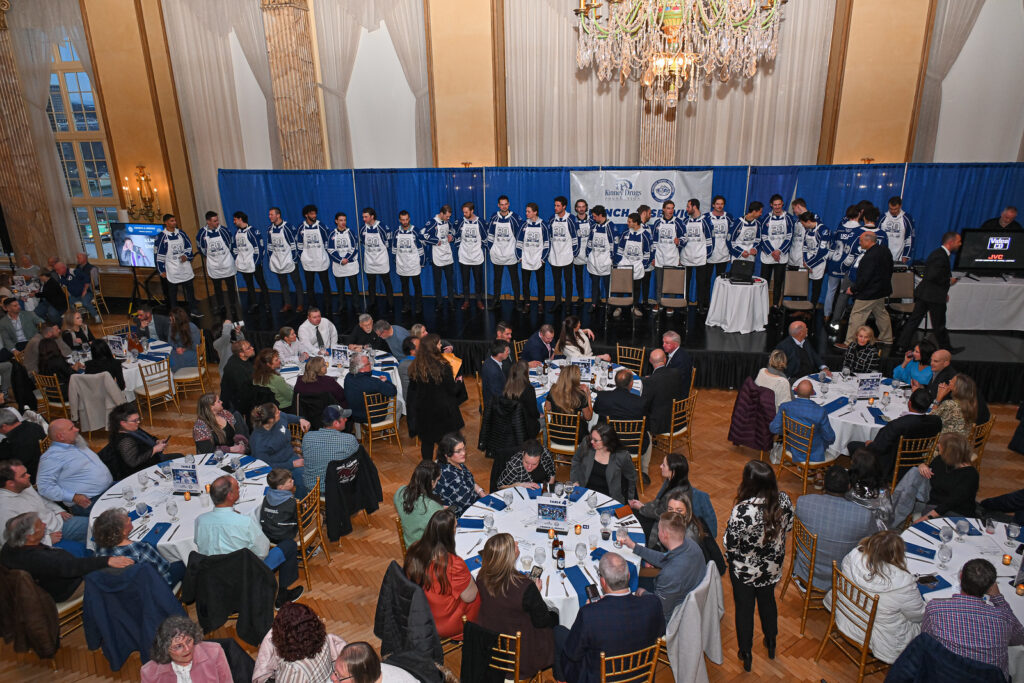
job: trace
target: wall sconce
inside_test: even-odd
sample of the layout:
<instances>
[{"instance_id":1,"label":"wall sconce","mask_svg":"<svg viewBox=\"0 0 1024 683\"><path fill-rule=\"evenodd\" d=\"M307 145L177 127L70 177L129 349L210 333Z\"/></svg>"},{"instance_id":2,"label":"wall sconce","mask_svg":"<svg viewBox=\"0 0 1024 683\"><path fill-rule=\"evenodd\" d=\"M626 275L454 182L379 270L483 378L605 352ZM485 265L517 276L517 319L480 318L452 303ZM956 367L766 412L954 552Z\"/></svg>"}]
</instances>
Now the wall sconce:
<instances>
[{"instance_id":1,"label":"wall sconce","mask_svg":"<svg viewBox=\"0 0 1024 683\"><path fill-rule=\"evenodd\" d=\"M864 157L860 159L863 164L869 164L873 163L875 159L872 157Z\"/></svg>"},{"instance_id":2,"label":"wall sconce","mask_svg":"<svg viewBox=\"0 0 1024 683\"><path fill-rule=\"evenodd\" d=\"M123 200L128 214L134 219L144 218L151 222L161 213L161 209L157 189L153 187L151 177L146 171L144 165L138 165L135 174L136 184L135 195L131 192L127 175L122 186Z\"/></svg>"}]
</instances>

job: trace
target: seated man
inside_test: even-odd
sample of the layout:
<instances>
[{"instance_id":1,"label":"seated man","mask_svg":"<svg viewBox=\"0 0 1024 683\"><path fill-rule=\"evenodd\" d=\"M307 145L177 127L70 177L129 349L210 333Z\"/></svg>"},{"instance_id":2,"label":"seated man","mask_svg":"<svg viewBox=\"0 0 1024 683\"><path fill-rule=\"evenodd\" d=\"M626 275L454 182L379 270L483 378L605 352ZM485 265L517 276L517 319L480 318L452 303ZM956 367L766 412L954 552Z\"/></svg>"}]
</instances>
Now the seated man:
<instances>
[{"instance_id":1,"label":"seated man","mask_svg":"<svg viewBox=\"0 0 1024 683\"><path fill-rule=\"evenodd\" d=\"M0 552L0 563L8 569L25 571L58 603L84 595L84 575L96 570L110 568L123 568L134 564L132 559L125 557L76 557L64 550L43 544L43 540L47 535L47 527L35 512L25 512L7 521L5 531L7 540Z\"/></svg>"},{"instance_id":2,"label":"seated man","mask_svg":"<svg viewBox=\"0 0 1024 683\"><path fill-rule=\"evenodd\" d=\"M320 495L324 495L325 477L329 462L347 459L356 453L359 447L359 443L353 434L344 432L348 418L352 416L352 411L336 405L327 405L322 412L322 429L306 431L302 440L302 456L305 462L304 479L306 491L312 491L318 477L320 481Z\"/></svg>"},{"instance_id":3,"label":"seated man","mask_svg":"<svg viewBox=\"0 0 1024 683\"><path fill-rule=\"evenodd\" d=\"M154 314L148 305L141 305L135 317L135 323L131 326L130 330L133 335L143 339L157 339L166 342L170 339L170 323L168 317L160 314Z\"/></svg>"},{"instance_id":4,"label":"seated man","mask_svg":"<svg viewBox=\"0 0 1024 683\"><path fill-rule=\"evenodd\" d=\"M659 552L638 544L628 537L623 540L623 544L648 563L661 569L652 582L646 582L661 602L665 621L669 622L676 607L681 604L688 594L700 584L706 572L706 564L703 553L697 542L687 536L687 520L683 515L669 510L661 515L658 525L658 539L667 552Z\"/></svg>"},{"instance_id":5,"label":"seated man","mask_svg":"<svg viewBox=\"0 0 1024 683\"><path fill-rule=\"evenodd\" d=\"M23 311L19 300L14 298L6 298L3 303L6 315L0 316L0 342L4 348L21 350L25 348L28 342L37 332L39 324L43 322L41 318L30 311Z\"/></svg>"},{"instance_id":6,"label":"seated man","mask_svg":"<svg viewBox=\"0 0 1024 683\"><path fill-rule=\"evenodd\" d=\"M44 429L34 422L21 420L17 412L8 408L0 409L0 432L5 438L0 444L0 460L18 458L31 476L36 476L41 452L39 443L46 435Z\"/></svg>"},{"instance_id":7,"label":"seated man","mask_svg":"<svg viewBox=\"0 0 1024 683\"><path fill-rule=\"evenodd\" d=\"M556 470L552 457L536 439L529 439L522 444L522 451L508 460L497 484L499 488L506 488L518 486L529 488L539 488L543 483L554 484Z\"/></svg>"},{"instance_id":8,"label":"seated man","mask_svg":"<svg viewBox=\"0 0 1024 683\"><path fill-rule=\"evenodd\" d=\"M808 427L814 426L814 435L810 447L810 462L824 462L826 447L835 441L835 435L829 421L829 417L824 407L817 404L810 398L813 394L813 386L809 380L803 380L796 387L796 398L781 405L775 417L770 425L770 431L775 434L781 434L783 429L783 414ZM803 462L802 455L794 453L794 462Z\"/></svg>"},{"instance_id":9,"label":"seated man","mask_svg":"<svg viewBox=\"0 0 1024 683\"><path fill-rule=\"evenodd\" d=\"M549 360L553 357L554 349L552 343L555 335L553 326L549 324L543 324L536 333L527 340L521 353L518 360L524 360L528 363L530 367L537 367L543 364L544 360Z\"/></svg>"},{"instance_id":10,"label":"seated man","mask_svg":"<svg viewBox=\"0 0 1024 683\"><path fill-rule=\"evenodd\" d=\"M311 307L307 309L307 319L299 327L297 334L299 340L309 349L316 349L318 353L329 356L332 348L338 345L338 334L335 325L329 320L323 317L319 308Z\"/></svg>"},{"instance_id":11,"label":"seated man","mask_svg":"<svg viewBox=\"0 0 1024 683\"><path fill-rule=\"evenodd\" d=\"M350 359L350 370L344 381L345 398L351 410L354 421L361 423L366 423L365 401L364 395L379 394L389 398L397 395L397 389L390 381L386 375L377 377L371 374L372 364L368 355L364 353L354 353Z\"/></svg>"},{"instance_id":12,"label":"seated man","mask_svg":"<svg viewBox=\"0 0 1024 683\"><path fill-rule=\"evenodd\" d=\"M792 381L819 371L825 372L826 376L831 377L831 373L811 344L807 343L808 332L806 323L799 321L794 321L788 328L789 335L775 347L787 356L786 376Z\"/></svg>"},{"instance_id":13,"label":"seated man","mask_svg":"<svg viewBox=\"0 0 1024 683\"><path fill-rule=\"evenodd\" d=\"M670 432L673 406L675 400L687 398L690 376L684 378L678 370L667 366L667 357L663 350L656 349L650 353L651 374L642 379L643 385L642 399L644 406L644 414L647 418L647 430L653 434L663 434Z\"/></svg>"},{"instance_id":14,"label":"seated man","mask_svg":"<svg viewBox=\"0 0 1024 683\"><path fill-rule=\"evenodd\" d=\"M65 504L73 515L88 517L93 504L114 482L109 470L96 453L75 443L80 430L69 419L56 419L49 426L50 447L41 455L37 480L38 491L45 499Z\"/></svg>"},{"instance_id":15,"label":"seated man","mask_svg":"<svg viewBox=\"0 0 1024 683\"><path fill-rule=\"evenodd\" d=\"M958 655L999 668L1009 681L1008 646L1024 645L1024 628L999 590L995 567L985 559L977 558L965 562L960 573L960 592L947 599L933 599L926 606L921 631L935 638L948 650Z\"/></svg>"},{"instance_id":16,"label":"seated man","mask_svg":"<svg viewBox=\"0 0 1024 683\"><path fill-rule=\"evenodd\" d=\"M629 587L630 574L627 561L615 552L608 552L599 559L598 573L603 597L582 607L579 611L561 654L562 670L566 680L578 683L596 683L602 679L599 670L601 652L610 657L652 646L665 632L666 624L661 604L653 594L645 592L631 593Z\"/></svg>"},{"instance_id":17,"label":"seated man","mask_svg":"<svg viewBox=\"0 0 1024 683\"><path fill-rule=\"evenodd\" d=\"M386 348L387 344L380 339L375 330L373 317L367 313L359 314L357 324L350 333L349 347L355 346L364 348L381 349Z\"/></svg>"},{"instance_id":18,"label":"seated man","mask_svg":"<svg viewBox=\"0 0 1024 683\"><path fill-rule=\"evenodd\" d=\"M231 355L225 364L221 377L221 389L220 394L223 407L228 410L234 410L246 416L254 406L255 400L253 379L255 349L248 340L243 339L231 343Z\"/></svg>"},{"instance_id":19,"label":"seated man","mask_svg":"<svg viewBox=\"0 0 1024 683\"><path fill-rule=\"evenodd\" d=\"M373 325L373 331L383 343L375 347L392 355L396 358L401 358L402 342L411 336L409 330L399 325L393 325L385 320L377 320Z\"/></svg>"},{"instance_id":20,"label":"seated man","mask_svg":"<svg viewBox=\"0 0 1024 683\"><path fill-rule=\"evenodd\" d=\"M78 266L72 274L64 263L58 263L55 268L62 284L67 288L71 307L80 302L96 322L101 320L99 312L93 302L93 296L92 265L87 263L87 256L84 267L82 263L83 254L79 254Z\"/></svg>"},{"instance_id":21,"label":"seated man","mask_svg":"<svg viewBox=\"0 0 1024 683\"><path fill-rule=\"evenodd\" d=\"M34 512L46 526L46 534L41 543L47 545L52 545L64 539L78 542L85 542L89 519L71 515L54 502L43 499L31 484L31 477L25 466L18 459L0 460L0 546L7 540L4 528L8 520L27 512Z\"/></svg>"},{"instance_id":22,"label":"seated man","mask_svg":"<svg viewBox=\"0 0 1024 683\"><path fill-rule=\"evenodd\" d=\"M926 387L929 393L931 401L936 401L938 390L940 384L947 383L958 373L951 365L952 356L949 350L940 349L932 353L930 364L932 372L932 380ZM912 380L911 385L914 390L922 386L917 382Z\"/></svg>"},{"instance_id":23,"label":"seated man","mask_svg":"<svg viewBox=\"0 0 1024 683\"><path fill-rule=\"evenodd\" d=\"M825 590L832 585L832 561L841 566L843 558L859 544L860 540L879 530L871 511L867 508L848 500L844 497L851 486L849 475L844 467L833 465L826 470L824 481L825 494L804 494L797 499L796 516L810 533L818 536L813 577L814 587ZM807 568L805 563L798 561L796 571L801 578L807 579Z\"/></svg>"},{"instance_id":24,"label":"seated man","mask_svg":"<svg viewBox=\"0 0 1024 683\"><path fill-rule=\"evenodd\" d=\"M502 395L507 378L504 365L510 354L510 347L508 343L502 340L496 340L491 343L488 359L483 362L479 377L481 384L483 400L484 405L480 407L484 409L491 400Z\"/></svg>"},{"instance_id":25,"label":"seated man","mask_svg":"<svg viewBox=\"0 0 1024 683\"><path fill-rule=\"evenodd\" d=\"M615 373L615 388L610 391L599 391L593 405L593 411L599 415L601 420L642 420L647 414L644 398L640 395L632 393L634 377L632 371L622 368ZM650 425L647 425L644 437L641 468L644 484L650 484L650 479L647 472L651 454Z\"/></svg>"},{"instance_id":26,"label":"seated man","mask_svg":"<svg viewBox=\"0 0 1024 683\"><path fill-rule=\"evenodd\" d=\"M885 425L872 441L865 442L853 441L848 444L848 451L851 456L859 448L864 447L873 452L877 457L881 474L884 480L891 480L901 437L912 439L931 437L939 434L942 428L942 419L935 415L928 414L931 402L931 398L925 388L919 388L913 391L907 404L908 412Z\"/></svg>"},{"instance_id":27,"label":"seated man","mask_svg":"<svg viewBox=\"0 0 1024 683\"><path fill-rule=\"evenodd\" d=\"M232 508L239 498L238 482L231 476L225 475L215 480L210 487L210 497L215 508L198 516L195 521L195 542L199 553L206 555L222 555L246 548L250 550L261 559L266 559L270 549L270 543L257 522L249 515L237 514ZM284 555L284 562L277 568L279 588L275 605L279 608L286 602L295 600L303 593L303 587L287 588L298 579L297 544L293 539L283 539L277 545Z\"/></svg>"},{"instance_id":28,"label":"seated man","mask_svg":"<svg viewBox=\"0 0 1024 683\"><path fill-rule=\"evenodd\" d=\"M39 344L44 339L54 339L64 356L70 356L72 351L62 339L59 326L52 322L44 321L39 324L38 332L33 335L23 349L23 358L25 369L30 373L38 372Z\"/></svg>"}]
</instances>

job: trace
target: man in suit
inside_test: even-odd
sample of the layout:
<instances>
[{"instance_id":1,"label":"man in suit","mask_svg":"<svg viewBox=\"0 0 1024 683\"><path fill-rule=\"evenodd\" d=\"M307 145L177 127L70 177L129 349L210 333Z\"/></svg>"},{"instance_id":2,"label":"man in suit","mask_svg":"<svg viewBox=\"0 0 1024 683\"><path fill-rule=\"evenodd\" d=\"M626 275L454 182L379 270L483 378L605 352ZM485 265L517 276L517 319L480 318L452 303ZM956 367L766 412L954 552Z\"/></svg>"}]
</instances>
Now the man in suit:
<instances>
[{"instance_id":1,"label":"man in suit","mask_svg":"<svg viewBox=\"0 0 1024 683\"><path fill-rule=\"evenodd\" d=\"M629 589L629 569L626 560L615 552L608 552L601 557L598 568L603 597L582 607L579 612L561 652L562 672L565 680L580 683L597 683L601 678L599 670L601 652L610 657L652 646L664 632L666 624L660 600L652 594L641 590L632 594ZM622 628L627 623L630 628Z\"/></svg>"},{"instance_id":2,"label":"man in suit","mask_svg":"<svg viewBox=\"0 0 1024 683\"><path fill-rule=\"evenodd\" d=\"M509 344L511 350L513 344L512 335L512 329L509 323L500 320L496 325L494 341L502 340ZM510 353L505 359L502 364L503 372L507 378L515 361Z\"/></svg>"},{"instance_id":3,"label":"man in suit","mask_svg":"<svg viewBox=\"0 0 1024 683\"><path fill-rule=\"evenodd\" d=\"M536 333L529 338L526 343L520 356L520 360L526 360L530 367L537 367L543 364L544 361L552 358L553 354L553 349L552 342L554 338L554 328L549 324L543 324Z\"/></svg>"},{"instance_id":4,"label":"man in suit","mask_svg":"<svg viewBox=\"0 0 1024 683\"><path fill-rule=\"evenodd\" d=\"M662 335L662 347L667 359L666 366L679 372L683 386L681 398L686 398L689 394L693 365L692 360L686 351L681 348L681 337L677 332L669 330Z\"/></svg>"},{"instance_id":5,"label":"man in suit","mask_svg":"<svg viewBox=\"0 0 1024 683\"><path fill-rule=\"evenodd\" d=\"M829 421L829 416L823 406L817 404L810 398L813 393L813 386L809 380L803 380L797 386L795 392L797 397L793 400L782 404L770 425L770 431L775 434L781 434L783 427L782 423L784 415L805 425L814 427L814 433L810 448L810 462L824 462L826 447L835 441L835 435ZM801 458L794 453L794 461L803 462Z\"/></svg>"},{"instance_id":6,"label":"man in suit","mask_svg":"<svg viewBox=\"0 0 1024 683\"><path fill-rule=\"evenodd\" d=\"M154 339L158 339L165 342L169 340L170 336L170 325L168 317L163 315L154 314L148 305L139 306L135 322L131 328L131 333L141 338Z\"/></svg>"},{"instance_id":7,"label":"man in suit","mask_svg":"<svg viewBox=\"0 0 1024 683\"><path fill-rule=\"evenodd\" d=\"M361 423L366 423L365 401L364 396L370 394L380 394L389 398L397 395L397 389L386 376L377 377L371 374L372 366L370 358L366 353L359 352L352 355L350 359L350 370L344 381L344 388L346 400L352 412L352 420Z\"/></svg>"},{"instance_id":8,"label":"man in suit","mask_svg":"<svg viewBox=\"0 0 1024 683\"><path fill-rule=\"evenodd\" d=\"M860 540L875 533L879 528L870 510L854 502L846 500L845 496L851 485L849 474L844 467L833 465L826 470L824 478L824 494L806 494L797 499L796 516L810 533L818 536L813 572L813 583L816 588L826 589L831 586L833 561L840 565L844 557L859 544ZM796 569L798 575L806 579L808 573L806 564L798 559Z\"/></svg>"},{"instance_id":9,"label":"man in suit","mask_svg":"<svg viewBox=\"0 0 1024 683\"><path fill-rule=\"evenodd\" d=\"M593 406L594 412L598 414L602 420L641 420L646 416L645 401L641 396L632 393L634 374L629 370L624 368L617 371L614 378L615 386L613 390L599 392ZM641 460L641 471L645 485L651 483L647 471L651 453L650 442L650 426L648 423L644 437L644 449Z\"/></svg>"},{"instance_id":10,"label":"man in suit","mask_svg":"<svg viewBox=\"0 0 1024 683\"><path fill-rule=\"evenodd\" d=\"M848 451L850 455L860 448L866 448L876 455L879 465L879 470L886 480L891 478L901 436L910 439L933 437L941 431L942 423L938 416L928 414L931 398L926 389L918 388L912 393L908 403L908 412L884 426L878 433L874 440L866 442L852 441L848 444Z\"/></svg>"},{"instance_id":11,"label":"man in suit","mask_svg":"<svg viewBox=\"0 0 1024 683\"><path fill-rule=\"evenodd\" d=\"M912 339L925 315L929 315L933 331L939 347L943 349L951 349L946 322L948 295L950 287L957 282L957 278L953 278L950 265L950 256L961 247L962 240L960 234L950 231L943 234L941 246L930 253L926 260L924 274L914 293L914 309L904 325L897 347L904 350L913 348Z\"/></svg>"},{"instance_id":12,"label":"man in suit","mask_svg":"<svg viewBox=\"0 0 1024 683\"><path fill-rule=\"evenodd\" d=\"M480 378L484 405L480 408L485 409L487 404L493 399L498 397L502 394L507 376L503 369L503 365L510 352L509 344L503 340L495 340L490 347L490 358L484 361L481 369Z\"/></svg>"},{"instance_id":13,"label":"man in suit","mask_svg":"<svg viewBox=\"0 0 1024 683\"><path fill-rule=\"evenodd\" d=\"M856 280L847 291L848 295L855 296L856 300L850 315L845 343L835 345L843 350L855 342L858 329L866 323L869 317L873 316L879 331L878 340L883 344L892 344L893 340L890 317L885 305L886 298L892 294L892 270L893 264L891 252L885 247L879 248L877 233L865 229L860 236L859 241L863 253L858 267ZM873 206L865 210L865 227L873 227L875 221L870 218L872 209L876 220L878 211Z\"/></svg>"},{"instance_id":14,"label":"man in suit","mask_svg":"<svg viewBox=\"0 0 1024 683\"><path fill-rule=\"evenodd\" d=\"M658 348L650 353L651 374L642 379L643 385L642 399L644 406L644 414L647 418L647 428L653 434L661 434L669 432L671 428L672 401L687 397L688 377L685 381L678 370L667 366L667 355Z\"/></svg>"},{"instance_id":15,"label":"man in suit","mask_svg":"<svg viewBox=\"0 0 1024 683\"><path fill-rule=\"evenodd\" d=\"M775 348L785 353L787 360L785 372L787 377L792 381L818 371L822 371L831 378L831 372L811 344L807 343L808 328L805 322L795 320L788 328L789 335L778 344Z\"/></svg>"},{"instance_id":16,"label":"man in suit","mask_svg":"<svg viewBox=\"0 0 1024 683\"><path fill-rule=\"evenodd\" d=\"M931 401L935 401L937 397L939 385L947 382L958 373L951 365L951 352L944 349L939 349L932 354L930 365L933 374L932 379L927 388ZM911 385L915 390L921 386L914 380Z\"/></svg>"},{"instance_id":17,"label":"man in suit","mask_svg":"<svg viewBox=\"0 0 1024 683\"><path fill-rule=\"evenodd\" d=\"M23 311L19 301L14 298L8 298L3 301L6 314L0 318L0 340L4 348L12 350L22 350L37 332L39 324L43 322L41 318L30 311Z\"/></svg>"},{"instance_id":18,"label":"man in suit","mask_svg":"<svg viewBox=\"0 0 1024 683\"><path fill-rule=\"evenodd\" d=\"M225 409L239 411L243 416L247 416L255 401L252 381L253 371L253 359L255 351L251 343L245 339L231 343L232 356L225 364L221 379L220 398Z\"/></svg>"}]
</instances>

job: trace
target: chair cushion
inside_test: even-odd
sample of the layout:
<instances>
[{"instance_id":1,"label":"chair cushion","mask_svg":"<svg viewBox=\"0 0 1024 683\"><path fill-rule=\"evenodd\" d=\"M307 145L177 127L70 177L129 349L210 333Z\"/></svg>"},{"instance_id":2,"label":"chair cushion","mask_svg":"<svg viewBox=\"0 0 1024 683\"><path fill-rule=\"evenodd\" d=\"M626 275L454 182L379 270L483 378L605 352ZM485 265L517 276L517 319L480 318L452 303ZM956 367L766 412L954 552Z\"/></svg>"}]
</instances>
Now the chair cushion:
<instances>
[{"instance_id":1,"label":"chair cushion","mask_svg":"<svg viewBox=\"0 0 1024 683\"><path fill-rule=\"evenodd\" d=\"M198 379L200 374L198 367L184 367L174 372L173 376L175 380L183 380Z\"/></svg>"}]
</instances>

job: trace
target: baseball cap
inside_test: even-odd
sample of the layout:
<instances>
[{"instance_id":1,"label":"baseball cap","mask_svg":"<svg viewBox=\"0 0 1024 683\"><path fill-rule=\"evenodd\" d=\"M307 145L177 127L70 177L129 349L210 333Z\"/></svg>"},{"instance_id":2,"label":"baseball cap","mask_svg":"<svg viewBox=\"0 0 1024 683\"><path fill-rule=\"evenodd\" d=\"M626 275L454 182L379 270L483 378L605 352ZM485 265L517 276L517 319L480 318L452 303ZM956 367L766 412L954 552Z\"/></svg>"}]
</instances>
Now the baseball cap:
<instances>
[{"instance_id":1,"label":"baseball cap","mask_svg":"<svg viewBox=\"0 0 1024 683\"><path fill-rule=\"evenodd\" d=\"M342 418L348 418L352 415L352 411L350 409L346 409L336 404L325 406L322 413L323 424L328 425Z\"/></svg>"}]
</instances>

